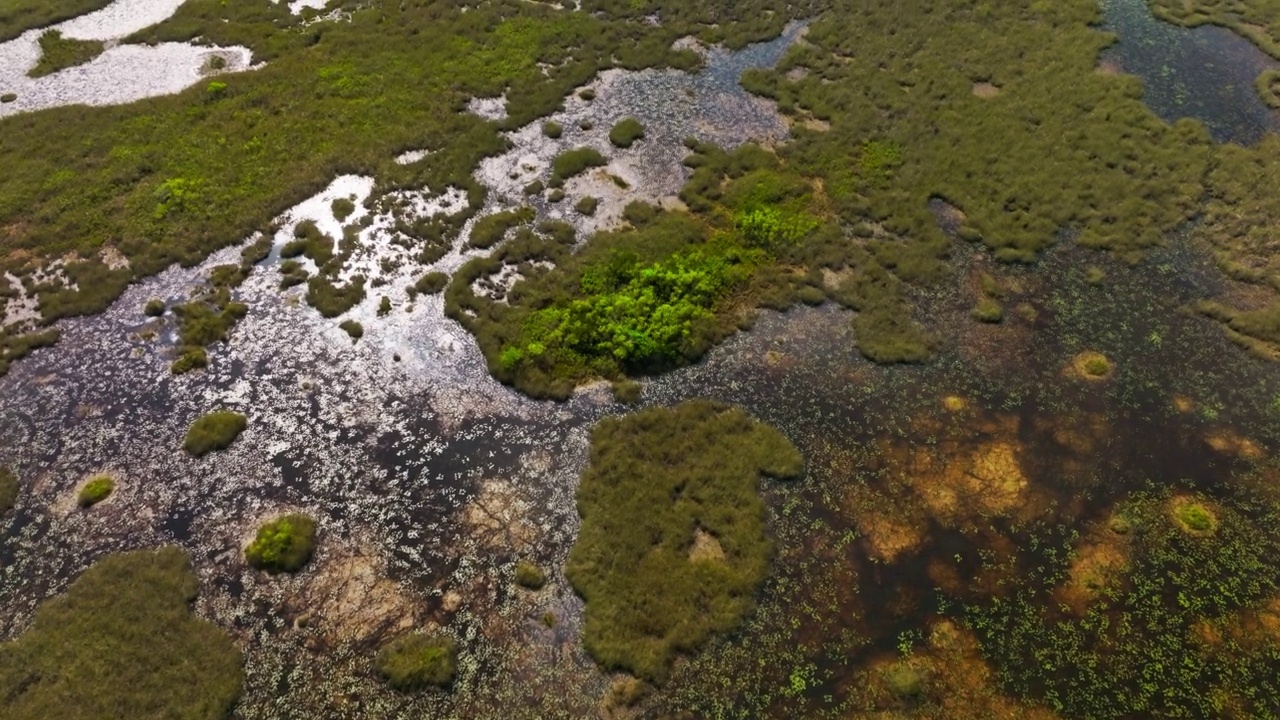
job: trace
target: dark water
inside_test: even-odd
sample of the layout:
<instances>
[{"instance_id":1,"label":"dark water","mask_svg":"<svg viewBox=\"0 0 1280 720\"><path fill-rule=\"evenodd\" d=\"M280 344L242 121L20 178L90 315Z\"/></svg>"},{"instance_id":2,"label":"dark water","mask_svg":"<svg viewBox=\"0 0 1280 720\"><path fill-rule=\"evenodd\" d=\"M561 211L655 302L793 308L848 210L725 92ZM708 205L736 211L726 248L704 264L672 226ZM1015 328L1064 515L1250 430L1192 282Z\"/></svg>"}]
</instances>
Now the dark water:
<instances>
[{"instance_id":1,"label":"dark water","mask_svg":"<svg viewBox=\"0 0 1280 720\"><path fill-rule=\"evenodd\" d=\"M1227 29L1215 26L1203 26L1189 29L1162 21L1153 16L1145 0L1101 0L1105 21L1104 28L1119 37L1119 42L1104 53L1103 62L1114 63L1124 72L1136 75L1143 80L1145 101L1156 113L1169 122L1182 118L1194 118L1206 123L1215 141L1254 144L1266 133L1280 130L1280 114L1264 105L1255 88L1255 80L1261 72L1280 65L1246 39Z\"/></svg>"}]
</instances>

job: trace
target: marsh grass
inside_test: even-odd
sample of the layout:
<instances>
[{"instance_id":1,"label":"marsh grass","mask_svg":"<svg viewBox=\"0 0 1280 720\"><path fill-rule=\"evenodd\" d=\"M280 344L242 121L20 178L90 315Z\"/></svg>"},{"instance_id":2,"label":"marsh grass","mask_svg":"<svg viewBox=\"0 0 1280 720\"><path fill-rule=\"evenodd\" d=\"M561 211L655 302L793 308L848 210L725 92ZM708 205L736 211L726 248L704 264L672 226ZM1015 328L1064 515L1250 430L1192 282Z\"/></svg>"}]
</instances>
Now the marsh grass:
<instances>
[{"instance_id":1,"label":"marsh grass","mask_svg":"<svg viewBox=\"0 0 1280 720\"><path fill-rule=\"evenodd\" d=\"M592 196L587 196L580 199L575 205L575 210L579 213L585 216L594 216L599 205L599 199Z\"/></svg>"},{"instance_id":2,"label":"marsh grass","mask_svg":"<svg viewBox=\"0 0 1280 720\"><path fill-rule=\"evenodd\" d=\"M629 149L637 142L645 137L645 130L640 121L633 117L627 117L615 124L609 134L609 140L616 147L622 149Z\"/></svg>"},{"instance_id":3,"label":"marsh grass","mask_svg":"<svg viewBox=\"0 0 1280 720\"><path fill-rule=\"evenodd\" d=\"M238 438L247 425L247 418L242 414L230 411L215 411L198 418L190 427L184 440L183 447L186 452L195 457L202 457L208 453L226 449Z\"/></svg>"},{"instance_id":4,"label":"marsh grass","mask_svg":"<svg viewBox=\"0 0 1280 720\"><path fill-rule=\"evenodd\" d=\"M310 559L314 551L316 531L315 522L308 516L296 513L283 516L270 521L260 527L255 538L245 550L245 558L251 566L274 574L282 572L294 573L302 569Z\"/></svg>"},{"instance_id":5,"label":"marsh grass","mask_svg":"<svg viewBox=\"0 0 1280 720\"><path fill-rule=\"evenodd\" d=\"M89 480L86 484L82 486L77 496L77 504L84 509L90 508L106 500L114 491L116 487L115 479L107 475L100 475Z\"/></svg>"},{"instance_id":6,"label":"marsh grass","mask_svg":"<svg viewBox=\"0 0 1280 720\"><path fill-rule=\"evenodd\" d=\"M339 324L339 328L346 332L351 339L356 342L362 338L364 334L364 329L362 324L354 320L348 319Z\"/></svg>"},{"instance_id":7,"label":"marsh grass","mask_svg":"<svg viewBox=\"0 0 1280 720\"><path fill-rule=\"evenodd\" d=\"M584 643L589 653L607 669L621 669L656 683L665 678L677 653L694 653L712 637L730 631L753 609L757 588L767 573L773 547L766 531L758 487L761 477L795 478L803 472L803 457L779 432L750 418L743 411L699 400L670 409L654 408L623 418L605 418L592 431L591 460L576 494L583 525L566 567L567 578L586 601ZM714 537L725 553L722 561L698 561L689 557L696 530Z\"/></svg>"},{"instance_id":8,"label":"marsh grass","mask_svg":"<svg viewBox=\"0 0 1280 720\"><path fill-rule=\"evenodd\" d=\"M375 664L379 673L390 686L400 691L413 691L430 687L445 688L451 685L457 671L457 645L453 638L443 634L412 634L393 640L378 653Z\"/></svg>"},{"instance_id":9,"label":"marsh grass","mask_svg":"<svg viewBox=\"0 0 1280 720\"><path fill-rule=\"evenodd\" d=\"M11 641L0 645L0 715L9 720L99 720L103 718L180 718L216 720L227 718L242 692L242 656L230 639L215 625L193 616L190 606L200 586L185 553L175 546L110 555L87 570L60 595L38 606L31 627Z\"/></svg>"},{"instance_id":10,"label":"marsh grass","mask_svg":"<svg viewBox=\"0 0 1280 720\"><path fill-rule=\"evenodd\" d=\"M552 161L552 172L550 182L551 188L557 188L563 186L564 182L592 168L606 166L607 160L599 151L589 147L579 147L559 153Z\"/></svg>"},{"instance_id":11,"label":"marsh grass","mask_svg":"<svg viewBox=\"0 0 1280 720\"><path fill-rule=\"evenodd\" d=\"M61 70L89 62L103 52L104 44L100 41L75 39L63 37L59 30L48 30L39 37L38 42L41 52L41 56L38 62L28 73L31 77L40 77L52 74Z\"/></svg>"},{"instance_id":12,"label":"marsh grass","mask_svg":"<svg viewBox=\"0 0 1280 720\"><path fill-rule=\"evenodd\" d=\"M527 589L536 591L541 589L546 584L547 580L545 571L534 563L526 560L522 560L517 565L515 573L516 583L521 586Z\"/></svg>"},{"instance_id":13,"label":"marsh grass","mask_svg":"<svg viewBox=\"0 0 1280 720\"><path fill-rule=\"evenodd\" d=\"M7 467L0 466L0 517L12 510L16 503L20 488L20 482L18 477Z\"/></svg>"},{"instance_id":14,"label":"marsh grass","mask_svg":"<svg viewBox=\"0 0 1280 720\"><path fill-rule=\"evenodd\" d=\"M29 29L49 26L99 9L109 4L112 0L9 0L0 9L0 43L15 38Z\"/></svg>"}]
</instances>

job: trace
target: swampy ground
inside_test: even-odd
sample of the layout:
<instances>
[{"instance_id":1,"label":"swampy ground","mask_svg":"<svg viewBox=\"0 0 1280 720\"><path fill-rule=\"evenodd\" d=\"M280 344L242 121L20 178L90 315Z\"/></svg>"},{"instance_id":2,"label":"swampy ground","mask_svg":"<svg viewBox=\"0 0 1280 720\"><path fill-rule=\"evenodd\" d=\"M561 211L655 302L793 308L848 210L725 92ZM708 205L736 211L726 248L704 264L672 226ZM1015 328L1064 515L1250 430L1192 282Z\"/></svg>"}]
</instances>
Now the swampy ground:
<instances>
[{"instance_id":1,"label":"swampy ground","mask_svg":"<svg viewBox=\"0 0 1280 720\"><path fill-rule=\"evenodd\" d=\"M660 718L1280 717L1280 269L1276 264L1280 151L1273 91L1280 18L1272 1L806 2L299 2L76 3L18 4L0 16L0 309L0 716L92 718L101 706L196 717Z\"/></svg>"}]
</instances>

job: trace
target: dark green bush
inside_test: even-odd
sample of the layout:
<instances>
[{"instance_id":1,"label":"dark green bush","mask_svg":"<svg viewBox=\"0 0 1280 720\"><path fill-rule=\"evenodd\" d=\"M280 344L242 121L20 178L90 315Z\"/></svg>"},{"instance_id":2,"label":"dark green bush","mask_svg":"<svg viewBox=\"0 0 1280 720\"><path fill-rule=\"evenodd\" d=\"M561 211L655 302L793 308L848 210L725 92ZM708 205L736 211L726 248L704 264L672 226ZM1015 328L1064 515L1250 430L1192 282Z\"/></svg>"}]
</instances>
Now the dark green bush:
<instances>
[{"instance_id":1,"label":"dark green bush","mask_svg":"<svg viewBox=\"0 0 1280 720\"><path fill-rule=\"evenodd\" d=\"M107 499L115 489L116 484L114 479L109 476L103 475L93 478L82 487L77 496L77 502L81 508L89 508Z\"/></svg>"},{"instance_id":2,"label":"dark green bush","mask_svg":"<svg viewBox=\"0 0 1280 720\"><path fill-rule=\"evenodd\" d=\"M551 139L559 139L563 133L563 126L555 122L547 121L542 127L544 135Z\"/></svg>"},{"instance_id":3,"label":"dark green bush","mask_svg":"<svg viewBox=\"0 0 1280 720\"><path fill-rule=\"evenodd\" d=\"M594 148L586 147L579 147L559 154L552 161L551 187L559 187L567 180L592 168L605 166L608 160Z\"/></svg>"},{"instance_id":4,"label":"dark green bush","mask_svg":"<svg viewBox=\"0 0 1280 720\"><path fill-rule=\"evenodd\" d=\"M353 214L355 210L355 206L351 199L347 198L337 198L331 204L331 210L335 219L341 222L345 220Z\"/></svg>"},{"instance_id":5,"label":"dark green bush","mask_svg":"<svg viewBox=\"0 0 1280 720\"><path fill-rule=\"evenodd\" d=\"M14 93L6 93L0 94L0 103L8 104L16 101L18 96Z\"/></svg>"},{"instance_id":6,"label":"dark green bush","mask_svg":"<svg viewBox=\"0 0 1280 720\"><path fill-rule=\"evenodd\" d=\"M597 197L587 196L580 199L575 205L575 209L581 214L585 216L593 216L598 208L599 202Z\"/></svg>"},{"instance_id":7,"label":"dark green bush","mask_svg":"<svg viewBox=\"0 0 1280 720\"><path fill-rule=\"evenodd\" d=\"M630 148L638 141L644 138L645 132L643 125L634 117L628 117L615 124L611 130L609 136L610 142L616 147L624 149Z\"/></svg>"},{"instance_id":8,"label":"dark green bush","mask_svg":"<svg viewBox=\"0 0 1280 720\"><path fill-rule=\"evenodd\" d=\"M377 312L378 317L384 317L390 314L393 308L390 298L382 295Z\"/></svg>"},{"instance_id":9,"label":"dark green bush","mask_svg":"<svg viewBox=\"0 0 1280 720\"><path fill-rule=\"evenodd\" d=\"M180 355L171 364L171 374L180 375L207 367L208 363L207 353L204 347L196 346L182 347Z\"/></svg>"},{"instance_id":10,"label":"dark green bush","mask_svg":"<svg viewBox=\"0 0 1280 720\"><path fill-rule=\"evenodd\" d=\"M188 430L183 445L186 452L196 457L201 457L209 453L227 448L236 440L246 427L248 421L244 415L230 411L215 411L198 418Z\"/></svg>"},{"instance_id":11,"label":"dark green bush","mask_svg":"<svg viewBox=\"0 0 1280 720\"><path fill-rule=\"evenodd\" d=\"M309 561L314 551L316 528L314 520L303 514L289 514L271 521L260 527L254 540L245 550L246 561L254 567L273 573L298 571Z\"/></svg>"},{"instance_id":12,"label":"dark green bush","mask_svg":"<svg viewBox=\"0 0 1280 720\"><path fill-rule=\"evenodd\" d=\"M174 546L107 556L82 574L63 594L44 602L37 610L30 627L12 641L0 644L0 715L9 720L101 720L105 718L182 718L192 720L220 720L229 716L242 691L242 656L228 636L212 623L194 616L189 608L200 586L185 553Z\"/></svg>"},{"instance_id":13,"label":"dark green bush","mask_svg":"<svg viewBox=\"0 0 1280 720\"><path fill-rule=\"evenodd\" d=\"M362 324L357 321L348 319L339 324L340 329L344 330L352 339L354 343L363 337L364 331Z\"/></svg>"},{"instance_id":14,"label":"dark green bush","mask_svg":"<svg viewBox=\"0 0 1280 720\"><path fill-rule=\"evenodd\" d=\"M457 646L453 638L443 634L413 634L398 638L387 645L379 652L376 661L377 670L390 686L400 691L409 691L432 687L445 688L452 684L457 668Z\"/></svg>"},{"instance_id":15,"label":"dark green bush","mask_svg":"<svg viewBox=\"0 0 1280 720\"><path fill-rule=\"evenodd\" d=\"M468 245L473 248L486 249L491 248L503 240L510 229L532 222L535 214L533 208L526 206L515 209L499 212L478 219L472 228Z\"/></svg>"},{"instance_id":16,"label":"dark green bush","mask_svg":"<svg viewBox=\"0 0 1280 720\"><path fill-rule=\"evenodd\" d=\"M449 276L442 272L429 272L421 277L415 284L414 287L417 292L428 295L433 295L441 293L447 285L449 280Z\"/></svg>"},{"instance_id":17,"label":"dark green bush","mask_svg":"<svg viewBox=\"0 0 1280 720\"><path fill-rule=\"evenodd\" d=\"M567 564L567 578L586 601L584 643L591 655L609 670L623 670L650 681L661 682L677 653L693 653L711 637L731 631L753 607L756 593L767 572L772 551L758 489L760 477L795 478L803 472L803 458L784 436L735 409L702 400L600 421L591 433L591 460L576 494L583 525Z\"/></svg>"},{"instance_id":18,"label":"dark green bush","mask_svg":"<svg viewBox=\"0 0 1280 720\"><path fill-rule=\"evenodd\" d=\"M325 318L335 318L348 311L365 299L365 276L356 276L346 286L338 288L327 277L319 276L308 279L308 290L305 300Z\"/></svg>"},{"instance_id":19,"label":"dark green bush","mask_svg":"<svg viewBox=\"0 0 1280 720\"><path fill-rule=\"evenodd\" d=\"M166 306L163 300L157 299L151 299L146 304L144 308L144 315L151 317L159 317L165 314L166 310Z\"/></svg>"}]
</instances>

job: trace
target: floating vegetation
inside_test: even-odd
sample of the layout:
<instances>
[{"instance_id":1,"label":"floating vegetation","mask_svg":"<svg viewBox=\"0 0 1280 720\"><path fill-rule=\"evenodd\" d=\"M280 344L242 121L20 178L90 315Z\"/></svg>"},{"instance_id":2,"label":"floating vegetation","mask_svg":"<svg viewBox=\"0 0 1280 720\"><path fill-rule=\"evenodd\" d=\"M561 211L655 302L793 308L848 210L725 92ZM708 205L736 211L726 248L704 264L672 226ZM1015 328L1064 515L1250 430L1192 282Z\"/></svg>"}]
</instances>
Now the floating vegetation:
<instances>
[{"instance_id":1,"label":"floating vegetation","mask_svg":"<svg viewBox=\"0 0 1280 720\"><path fill-rule=\"evenodd\" d=\"M104 501L113 493L116 487L116 482L114 478L108 475L101 475L92 478L81 487L77 495L77 503L82 508L87 509Z\"/></svg>"},{"instance_id":2,"label":"floating vegetation","mask_svg":"<svg viewBox=\"0 0 1280 720\"><path fill-rule=\"evenodd\" d=\"M231 411L215 411L202 416L193 422L182 444L185 451L195 457L202 457L206 454L228 448L239 436L247 425L247 418L242 414Z\"/></svg>"},{"instance_id":3,"label":"floating vegetation","mask_svg":"<svg viewBox=\"0 0 1280 720\"><path fill-rule=\"evenodd\" d=\"M245 557L251 566L273 573L291 573L296 572L306 565L314 552L316 529L314 520L305 515L295 513L280 517L263 524L258 530L254 540L245 548Z\"/></svg>"},{"instance_id":4,"label":"floating vegetation","mask_svg":"<svg viewBox=\"0 0 1280 720\"><path fill-rule=\"evenodd\" d=\"M429 687L446 688L452 683L457 670L458 653L456 641L452 637L442 634L412 634L394 640L378 653L376 663L378 671L390 686L398 690L407 691L417 690Z\"/></svg>"}]
</instances>

